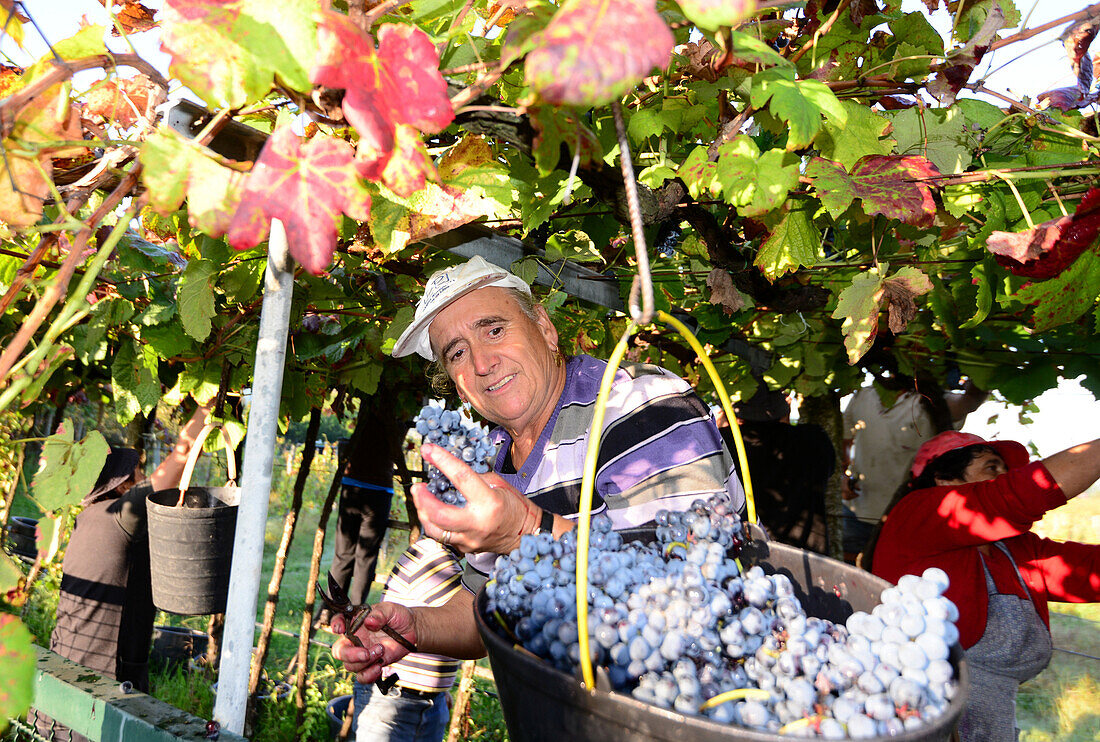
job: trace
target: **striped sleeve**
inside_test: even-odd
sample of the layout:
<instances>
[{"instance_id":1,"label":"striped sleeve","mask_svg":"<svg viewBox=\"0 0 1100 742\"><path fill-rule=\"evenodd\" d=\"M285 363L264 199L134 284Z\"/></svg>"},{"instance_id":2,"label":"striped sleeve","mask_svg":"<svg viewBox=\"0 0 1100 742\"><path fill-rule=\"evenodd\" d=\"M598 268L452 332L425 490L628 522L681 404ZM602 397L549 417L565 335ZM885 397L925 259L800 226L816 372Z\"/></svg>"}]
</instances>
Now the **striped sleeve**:
<instances>
[{"instance_id":1,"label":"striped sleeve","mask_svg":"<svg viewBox=\"0 0 1100 742\"><path fill-rule=\"evenodd\" d=\"M422 606L437 607L446 603L461 588L461 568L456 556L436 541L424 538L411 545L401 556L387 579L382 600L411 607ZM425 692L446 690L452 686L459 664L458 660L440 655L421 653L411 653L388 667L385 674L397 673L402 686Z\"/></svg>"}]
</instances>

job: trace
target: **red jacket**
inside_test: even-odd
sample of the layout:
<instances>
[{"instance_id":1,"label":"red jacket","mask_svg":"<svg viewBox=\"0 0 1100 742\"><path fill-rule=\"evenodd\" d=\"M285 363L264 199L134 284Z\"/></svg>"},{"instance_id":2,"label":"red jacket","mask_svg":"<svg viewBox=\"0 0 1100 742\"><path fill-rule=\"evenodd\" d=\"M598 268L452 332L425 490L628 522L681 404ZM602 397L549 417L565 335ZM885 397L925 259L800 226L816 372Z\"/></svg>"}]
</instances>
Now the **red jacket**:
<instances>
[{"instance_id":1,"label":"red jacket","mask_svg":"<svg viewBox=\"0 0 1100 742\"><path fill-rule=\"evenodd\" d=\"M984 633L988 600L978 547L1001 539L1006 544L1031 592L1038 614L1049 627L1048 602L1100 602L1100 545L1042 539L1028 531L1047 512L1066 503L1065 496L1042 462L1033 462L986 482L929 488L909 493L891 510L881 532L873 557L873 572L894 584L904 574L921 574L927 567L939 567L949 575L950 585L946 594L958 607L960 642L965 649L974 645ZM999 592L1027 597L1008 559L995 547L984 558Z\"/></svg>"}]
</instances>

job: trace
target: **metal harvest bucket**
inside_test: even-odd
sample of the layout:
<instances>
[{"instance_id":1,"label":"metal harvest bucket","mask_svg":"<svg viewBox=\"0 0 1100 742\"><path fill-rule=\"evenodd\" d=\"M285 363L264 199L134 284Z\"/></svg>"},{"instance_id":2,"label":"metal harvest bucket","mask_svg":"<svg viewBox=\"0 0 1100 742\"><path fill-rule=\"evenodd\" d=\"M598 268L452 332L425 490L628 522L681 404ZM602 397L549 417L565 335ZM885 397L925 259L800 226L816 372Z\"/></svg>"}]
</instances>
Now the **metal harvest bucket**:
<instances>
[{"instance_id":1,"label":"metal harvest bucket","mask_svg":"<svg viewBox=\"0 0 1100 742\"><path fill-rule=\"evenodd\" d=\"M152 591L154 606L167 612L184 615L214 614L224 612L227 600L234 538L240 491L236 484L236 464L226 431L228 482L224 487L188 487L203 442L214 426L207 424L200 433L190 451L179 489L159 490L149 495L147 504Z\"/></svg>"}]
</instances>

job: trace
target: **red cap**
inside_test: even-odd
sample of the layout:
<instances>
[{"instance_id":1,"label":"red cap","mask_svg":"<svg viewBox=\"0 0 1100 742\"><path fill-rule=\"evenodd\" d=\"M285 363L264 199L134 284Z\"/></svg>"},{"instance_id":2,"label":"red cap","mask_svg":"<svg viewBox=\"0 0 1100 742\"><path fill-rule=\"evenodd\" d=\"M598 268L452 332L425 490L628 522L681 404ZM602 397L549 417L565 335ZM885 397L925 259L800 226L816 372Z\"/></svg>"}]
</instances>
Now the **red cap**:
<instances>
[{"instance_id":1,"label":"red cap","mask_svg":"<svg viewBox=\"0 0 1100 742\"><path fill-rule=\"evenodd\" d=\"M988 441L977 435L955 431L948 431L939 434L924 443L918 451L911 467L911 473L914 478L919 477L929 463L948 452L973 445L986 445L992 447L1002 458L1009 470L1026 465L1030 460L1030 455L1023 445L1014 441Z\"/></svg>"}]
</instances>

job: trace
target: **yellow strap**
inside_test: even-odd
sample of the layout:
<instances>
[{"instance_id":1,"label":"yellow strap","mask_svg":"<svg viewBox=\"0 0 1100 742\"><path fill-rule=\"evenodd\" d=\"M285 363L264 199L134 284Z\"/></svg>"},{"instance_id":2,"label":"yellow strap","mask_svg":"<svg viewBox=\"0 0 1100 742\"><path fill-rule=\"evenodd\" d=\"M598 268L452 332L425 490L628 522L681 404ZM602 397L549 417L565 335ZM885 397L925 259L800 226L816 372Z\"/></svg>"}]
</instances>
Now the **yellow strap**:
<instances>
[{"instance_id":1,"label":"yellow strap","mask_svg":"<svg viewBox=\"0 0 1100 742\"><path fill-rule=\"evenodd\" d=\"M587 688L595 688L595 679L589 649L587 583L592 498L606 405L614 377L626 352L630 337L637 328L633 320L629 320L608 361L596 400L584 466L577 527L576 594L578 637L583 682ZM729 397L724 385L701 344L683 323L663 311L658 311L658 319L671 325L685 338L705 367L719 396L733 435L741 468L749 521L757 522L753 494L746 453Z\"/></svg>"}]
</instances>

